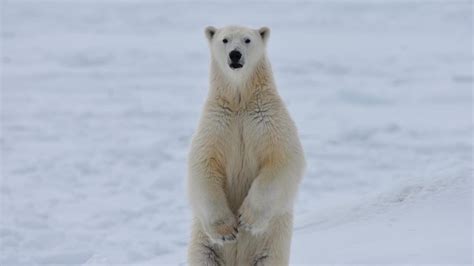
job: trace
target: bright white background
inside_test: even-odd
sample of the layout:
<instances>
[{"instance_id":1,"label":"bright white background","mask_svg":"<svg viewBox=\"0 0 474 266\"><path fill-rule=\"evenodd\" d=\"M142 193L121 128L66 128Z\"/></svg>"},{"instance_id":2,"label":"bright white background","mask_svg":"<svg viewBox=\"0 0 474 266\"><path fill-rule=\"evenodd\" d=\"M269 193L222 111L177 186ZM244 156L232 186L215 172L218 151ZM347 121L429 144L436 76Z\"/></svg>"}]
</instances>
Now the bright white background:
<instances>
[{"instance_id":1,"label":"bright white background","mask_svg":"<svg viewBox=\"0 0 474 266\"><path fill-rule=\"evenodd\" d=\"M472 96L473 77L472 28L472 1L332 1L304 2L292 1L253 3L249 2L71 1L2 1L1 12L1 162L0 265L96 265L139 264L184 264L191 216L185 193L186 155L207 91L209 53L203 31L206 25L242 24L254 27L269 26L272 30L268 50L278 87L298 127L307 158L308 167L295 209L295 230L292 248L292 263L377 263L436 263L447 264L472 262Z\"/></svg>"}]
</instances>

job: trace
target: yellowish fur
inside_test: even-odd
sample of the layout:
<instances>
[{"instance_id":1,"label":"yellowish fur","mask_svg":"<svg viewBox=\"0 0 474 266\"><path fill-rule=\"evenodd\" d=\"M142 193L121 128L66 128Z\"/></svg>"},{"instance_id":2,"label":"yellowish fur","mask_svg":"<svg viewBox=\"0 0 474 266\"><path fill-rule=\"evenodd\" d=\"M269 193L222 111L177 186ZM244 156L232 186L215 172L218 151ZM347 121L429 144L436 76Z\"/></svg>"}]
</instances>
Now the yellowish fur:
<instances>
[{"instance_id":1,"label":"yellowish fur","mask_svg":"<svg viewBox=\"0 0 474 266\"><path fill-rule=\"evenodd\" d=\"M191 239L188 252L189 265L287 265L289 261L289 254L292 231L292 209L298 186L303 175L304 163L303 151L297 135L297 130L277 92L271 68L263 48L262 54L249 73L240 83L231 80L216 61L213 53L211 63L210 90L198 128L193 138L189 155L189 169L188 192L194 216ZM251 29L233 27L221 30L245 32ZM241 222L239 227L239 214ZM238 229L237 235L234 228Z\"/></svg>"}]
</instances>

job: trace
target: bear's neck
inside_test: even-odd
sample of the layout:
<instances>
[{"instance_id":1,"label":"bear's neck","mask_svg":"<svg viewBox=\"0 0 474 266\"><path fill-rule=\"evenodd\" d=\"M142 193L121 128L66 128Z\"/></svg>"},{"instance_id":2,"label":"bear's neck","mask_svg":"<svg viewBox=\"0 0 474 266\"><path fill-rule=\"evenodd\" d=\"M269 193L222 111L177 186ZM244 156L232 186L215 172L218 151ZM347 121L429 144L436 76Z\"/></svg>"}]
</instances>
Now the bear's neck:
<instances>
[{"instance_id":1,"label":"bear's neck","mask_svg":"<svg viewBox=\"0 0 474 266\"><path fill-rule=\"evenodd\" d=\"M224 100L233 106L238 107L245 106L252 99L254 95L258 94L264 91L268 93L277 93L275 87L270 63L265 56L257 64L252 72L247 79L237 82L233 81L221 71L216 62L212 61L211 64L211 69L209 99Z\"/></svg>"}]
</instances>

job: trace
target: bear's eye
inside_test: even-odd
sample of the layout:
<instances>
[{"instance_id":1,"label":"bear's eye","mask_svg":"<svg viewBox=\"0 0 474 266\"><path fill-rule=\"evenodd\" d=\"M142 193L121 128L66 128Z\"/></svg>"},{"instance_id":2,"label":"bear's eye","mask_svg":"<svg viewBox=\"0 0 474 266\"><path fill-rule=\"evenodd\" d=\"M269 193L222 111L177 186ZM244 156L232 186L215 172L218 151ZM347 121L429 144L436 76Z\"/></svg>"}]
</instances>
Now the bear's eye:
<instances>
[{"instance_id":1,"label":"bear's eye","mask_svg":"<svg viewBox=\"0 0 474 266\"><path fill-rule=\"evenodd\" d=\"M245 43L247 43L247 44L251 42L251 40L249 39L245 39Z\"/></svg>"},{"instance_id":2,"label":"bear's eye","mask_svg":"<svg viewBox=\"0 0 474 266\"><path fill-rule=\"evenodd\" d=\"M223 39L223 43L228 43L228 41L225 37L225 39Z\"/></svg>"}]
</instances>

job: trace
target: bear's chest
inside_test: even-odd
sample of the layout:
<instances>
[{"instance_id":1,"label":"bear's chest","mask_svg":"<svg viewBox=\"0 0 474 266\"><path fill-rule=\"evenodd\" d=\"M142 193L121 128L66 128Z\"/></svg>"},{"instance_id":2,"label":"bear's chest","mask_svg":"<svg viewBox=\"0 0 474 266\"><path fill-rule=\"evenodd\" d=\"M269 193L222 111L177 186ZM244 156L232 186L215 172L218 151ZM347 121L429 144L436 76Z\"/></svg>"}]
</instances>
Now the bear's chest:
<instances>
[{"instance_id":1,"label":"bear's chest","mask_svg":"<svg viewBox=\"0 0 474 266\"><path fill-rule=\"evenodd\" d=\"M266 137L268 133L264 124L266 119L266 114L258 110L247 110L243 112L236 113L230 121L229 126L228 134L225 139L225 156L224 165L227 178L226 187L229 203L233 209L238 209L246 195L253 181L257 177L263 157L261 151L267 142Z\"/></svg>"}]
</instances>

